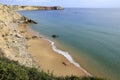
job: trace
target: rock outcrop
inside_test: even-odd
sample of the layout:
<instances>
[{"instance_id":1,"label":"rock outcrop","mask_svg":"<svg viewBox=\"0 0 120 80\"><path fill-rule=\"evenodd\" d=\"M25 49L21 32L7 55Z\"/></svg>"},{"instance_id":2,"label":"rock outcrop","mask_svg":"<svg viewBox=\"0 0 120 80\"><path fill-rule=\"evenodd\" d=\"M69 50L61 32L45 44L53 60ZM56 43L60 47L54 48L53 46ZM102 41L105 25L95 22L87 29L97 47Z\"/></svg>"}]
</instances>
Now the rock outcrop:
<instances>
[{"instance_id":1,"label":"rock outcrop","mask_svg":"<svg viewBox=\"0 0 120 80\"><path fill-rule=\"evenodd\" d=\"M0 56L3 56L8 58L12 60L18 61L21 65L25 65L30 67L31 66L35 66L35 62L33 60L31 56L27 51L27 49L25 43L25 39L21 34L21 32L16 28L19 26L20 22L20 20L24 17L22 16L16 12L12 10L12 8L7 7L9 6L5 6L1 4L0 5Z\"/></svg>"},{"instance_id":2,"label":"rock outcrop","mask_svg":"<svg viewBox=\"0 0 120 80\"><path fill-rule=\"evenodd\" d=\"M65 9L59 6L23 6L13 5L9 5L10 8L14 10L62 10Z\"/></svg>"},{"instance_id":3,"label":"rock outcrop","mask_svg":"<svg viewBox=\"0 0 120 80\"><path fill-rule=\"evenodd\" d=\"M31 23L36 24L38 23L33 20L29 19L26 17L22 16L21 20L19 22L28 24Z\"/></svg>"}]
</instances>

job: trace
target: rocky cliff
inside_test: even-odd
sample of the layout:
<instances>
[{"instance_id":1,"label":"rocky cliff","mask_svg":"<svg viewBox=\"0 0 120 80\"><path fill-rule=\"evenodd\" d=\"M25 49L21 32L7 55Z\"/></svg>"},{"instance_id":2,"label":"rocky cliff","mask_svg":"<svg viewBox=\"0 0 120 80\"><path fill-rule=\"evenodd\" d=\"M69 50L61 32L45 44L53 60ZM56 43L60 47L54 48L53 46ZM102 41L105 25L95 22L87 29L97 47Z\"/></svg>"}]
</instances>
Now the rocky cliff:
<instances>
[{"instance_id":1,"label":"rocky cliff","mask_svg":"<svg viewBox=\"0 0 120 80\"><path fill-rule=\"evenodd\" d=\"M38 6L40 7L34 6L8 6L0 4L0 57L3 56L8 58L12 60L18 61L21 65L32 66L36 66L35 62L34 62L32 57L31 56L27 51L27 46L25 44L25 37L21 35L23 34L18 30L19 25L23 23L24 23L28 24L29 22L33 23L37 23L33 21L30 19L25 18L27 17L22 16L16 12L14 11L19 10L60 10L64 8L62 8L57 6L53 7L42 7Z\"/></svg>"},{"instance_id":2,"label":"rocky cliff","mask_svg":"<svg viewBox=\"0 0 120 80\"><path fill-rule=\"evenodd\" d=\"M0 56L3 56L8 58L12 60L18 61L20 64L28 66L33 66L35 65L33 60L29 53L28 54L27 49L25 43L25 38L21 35L20 31L16 28L19 26L21 18L22 18L24 17L18 14L18 13L13 11L12 8L7 7L9 6L3 6L5 5L0 4Z\"/></svg>"},{"instance_id":3,"label":"rocky cliff","mask_svg":"<svg viewBox=\"0 0 120 80\"><path fill-rule=\"evenodd\" d=\"M10 5L8 6L14 10L62 10L65 9L59 6L22 6L14 5Z\"/></svg>"}]
</instances>

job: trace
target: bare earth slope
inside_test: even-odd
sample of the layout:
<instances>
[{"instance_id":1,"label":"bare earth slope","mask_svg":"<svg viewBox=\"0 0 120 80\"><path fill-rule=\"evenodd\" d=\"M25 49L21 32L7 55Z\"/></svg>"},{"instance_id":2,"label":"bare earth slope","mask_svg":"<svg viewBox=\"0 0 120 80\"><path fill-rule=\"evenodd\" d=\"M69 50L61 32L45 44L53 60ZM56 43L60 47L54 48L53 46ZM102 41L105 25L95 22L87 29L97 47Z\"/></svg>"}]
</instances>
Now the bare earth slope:
<instances>
[{"instance_id":1,"label":"bare earth slope","mask_svg":"<svg viewBox=\"0 0 120 80\"><path fill-rule=\"evenodd\" d=\"M12 60L18 61L20 64L28 66L32 66L35 65L33 59L32 61L32 57L28 54L24 41L25 43L25 40L23 36L21 34L17 29L17 28L19 25L20 19L21 21L22 16L17 13L13 11L12 10L12 9L6 6L3 6L1 3L0 5L0 56L3 56L8 58Z\"/></svg>"}]
</instances>

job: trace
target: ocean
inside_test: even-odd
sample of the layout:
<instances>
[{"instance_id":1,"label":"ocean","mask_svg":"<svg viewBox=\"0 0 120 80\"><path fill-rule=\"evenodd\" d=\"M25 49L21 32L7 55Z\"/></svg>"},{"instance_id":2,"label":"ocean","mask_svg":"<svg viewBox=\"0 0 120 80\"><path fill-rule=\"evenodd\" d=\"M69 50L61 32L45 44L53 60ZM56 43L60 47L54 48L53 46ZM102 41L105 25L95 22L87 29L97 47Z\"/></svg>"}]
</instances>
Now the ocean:
<instances>
[{"instance_id":1,"label":"ocean","mask_svg":"<svg viewBox=\"0 0 120 80\"><path fill-rule=\"evenodd\" d=\"M119 80L120 78L120 9L114 9L116 8L111 9L107 8L104 9L100 8L66 8L63 10L41 10L31 11L19 11L21 14L36 21L39 24L32 24L32 28L38 32L46 38L49 39L54 42L58 49L62 50L69 53L72 57L76 63L79 63L81 67L91 74L98 77L105 78L113 80ZM59 36L58 38L54 38L50 37L54 34Z\"/></svg>"}]
</instances>

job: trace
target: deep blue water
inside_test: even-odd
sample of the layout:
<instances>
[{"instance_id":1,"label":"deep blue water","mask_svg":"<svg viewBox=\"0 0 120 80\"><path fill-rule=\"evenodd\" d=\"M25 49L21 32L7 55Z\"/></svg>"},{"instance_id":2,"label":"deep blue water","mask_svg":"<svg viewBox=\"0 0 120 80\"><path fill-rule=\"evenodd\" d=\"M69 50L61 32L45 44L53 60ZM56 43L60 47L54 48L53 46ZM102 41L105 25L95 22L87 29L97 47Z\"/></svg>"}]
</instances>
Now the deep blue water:
<instances>
[{"instance_id":1,"label":"deep blue water","mask_svg":"<svg viewBox=\"0 0 120 80\"><path fill-rule=\"evenodd\" d=\"M46 11L42 10L43 11L20 11L20 13L38 22L38 24L33 25L32 28L36 30L45 36L52 40L57 42L58 46L59 47L64 50L68 51L72 56L73 54L73 59L75 56L76 61L79 62L82 67L92 74L96 76L101 77L109 78L112 80L119 80L120 78L120 9L97 9L71 8L71 9ZM59 38L55 39L52 39L51 36L53 34L59 35Z\"/></svg>"}]
</instances>

